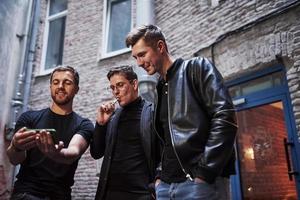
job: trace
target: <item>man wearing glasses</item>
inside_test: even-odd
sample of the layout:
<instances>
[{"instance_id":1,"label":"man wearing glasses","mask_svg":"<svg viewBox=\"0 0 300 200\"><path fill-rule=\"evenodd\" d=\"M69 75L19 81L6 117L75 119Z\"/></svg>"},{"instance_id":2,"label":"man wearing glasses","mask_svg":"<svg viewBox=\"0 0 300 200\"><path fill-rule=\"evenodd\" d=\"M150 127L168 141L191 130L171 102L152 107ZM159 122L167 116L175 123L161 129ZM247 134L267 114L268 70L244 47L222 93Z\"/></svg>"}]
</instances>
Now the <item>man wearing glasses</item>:
<instances>
[{"instance_id":1,"label":"man wearing glasses","mask_svg":"<svg viewBox=\"0 0 300 200\"><path fill-rule=\"evenodd\" d=\"M157 157L155 155L156 148L155 135L152 131L152 104L142 99L138 94L138 84L137 75L130 66L123 66L109 70L107 77L110 82L110 89L117 101L103 104L98 108L95 131L92 139L90 151L93 158L98 159L104 156L100 174L100 178L95 200L114 200L118 199L127 200L149 200L153 198L148 185L153 181L155 174L155 169ZM115 102L119 103L120 107L115 109Z\"/></svg>"}]
</instances>

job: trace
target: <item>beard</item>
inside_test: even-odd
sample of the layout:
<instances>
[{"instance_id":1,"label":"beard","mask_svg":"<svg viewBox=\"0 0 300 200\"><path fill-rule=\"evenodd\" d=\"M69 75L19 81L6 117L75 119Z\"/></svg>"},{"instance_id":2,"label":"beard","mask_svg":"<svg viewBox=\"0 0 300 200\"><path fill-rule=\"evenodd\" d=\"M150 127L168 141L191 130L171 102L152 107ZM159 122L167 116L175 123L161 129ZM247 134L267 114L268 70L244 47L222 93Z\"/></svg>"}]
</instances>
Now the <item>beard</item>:
<instances>
[{"instance_id":1,"label":"beard","mask_svg":"<svg viewBox=\"0 0 300 200\"><path fill-rule=\"evenodd\" d=\"M57 91L53 94L51 94L52 99L57 105L61 105L62 106L67 104L72 100L68 94L64 91ZM62 97L59 96L61 95L57 93L62 92L64 93L64 96Z\"/></svg>"}]
</instances>

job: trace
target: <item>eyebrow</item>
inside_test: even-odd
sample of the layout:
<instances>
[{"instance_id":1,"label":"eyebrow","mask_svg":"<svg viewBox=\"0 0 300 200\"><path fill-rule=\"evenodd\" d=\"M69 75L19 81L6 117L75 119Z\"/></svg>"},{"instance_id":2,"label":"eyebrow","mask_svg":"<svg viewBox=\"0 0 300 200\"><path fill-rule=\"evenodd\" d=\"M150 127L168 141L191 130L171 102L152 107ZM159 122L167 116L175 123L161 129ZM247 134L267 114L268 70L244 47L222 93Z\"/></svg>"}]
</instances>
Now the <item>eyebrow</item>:
<instances>
[{"instance_id":1,"label":"eyebrow","mask_svg":"<svg viewBox=\"0 0 300 200\"><path fill-rule=\"evenodd\" d=\"M126 82L121 81L119 82L118 82L114 85L125 84L126 84ZM110 86L115 86L111 84L110 84Z\"/></svg>"},{"instance_id":2,"label":"eyebrow","mask_svg":"<svg viewBox=\"0 0 300 200\"><path fill-rule=\"evenodd\" d=\"M67 81L72 81L70 82L74 83L74 80L66 78L62 79L63 80L56 78L55 78L51 80L53 81L51 82L58 81L64 81L62 82Z\"/></svg>"}]
</instances>

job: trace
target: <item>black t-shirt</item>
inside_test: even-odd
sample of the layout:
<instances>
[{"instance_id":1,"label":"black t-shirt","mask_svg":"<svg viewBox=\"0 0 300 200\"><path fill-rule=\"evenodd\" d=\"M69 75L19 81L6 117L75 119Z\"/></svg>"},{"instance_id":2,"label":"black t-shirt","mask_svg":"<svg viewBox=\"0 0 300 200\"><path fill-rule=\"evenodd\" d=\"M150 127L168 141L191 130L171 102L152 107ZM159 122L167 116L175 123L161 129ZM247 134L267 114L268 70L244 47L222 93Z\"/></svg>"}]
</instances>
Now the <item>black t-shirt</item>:
<instances>
[{"instance_id":1,"label":"black t-shirt","mask_svg":"<svg viewBox=\"0 0 300 200\"><path fill-rule=\"evenodd\" d=\"M48 196L52 199L70 199L71 187L74 182L74 175L78 164L78 160L70 164L64 164L53 161L41 153L37 147L27 150L27 156L21 165L14 187L14 192L28 192L38 196ZM47 128L56 129L56 135L59 141L63 141L66 148L68 146L70 141L75 134L81 134L89 144L94 128L92 122L89 120L81 117L74 112L67 115L58 115L50 110L52 109L48 108L37 111L27 111L20 116L15 127L15 131L16 131L23 127L38 129L45 129Z\"/></svg>"}]
</instances>

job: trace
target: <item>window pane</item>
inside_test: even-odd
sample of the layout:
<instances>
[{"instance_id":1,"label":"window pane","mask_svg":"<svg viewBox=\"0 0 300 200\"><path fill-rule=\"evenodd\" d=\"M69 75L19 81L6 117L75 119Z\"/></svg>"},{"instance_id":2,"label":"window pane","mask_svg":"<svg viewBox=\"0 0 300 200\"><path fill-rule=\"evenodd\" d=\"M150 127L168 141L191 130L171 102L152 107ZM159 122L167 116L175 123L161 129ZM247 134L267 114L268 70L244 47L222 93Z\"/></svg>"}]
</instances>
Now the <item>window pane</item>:
<instances>
[{"instance_id":1,"label":"window pane","mask_svg":"<svg viewBox=\"0 0 300 200\"><path fill-rule=\"evenodd\" d=\"M286 119L284 115L283 104L281 101L272 103L244 110L237 113L238 125L239 125L237 137L237 147L239 160L241 185L244 200L270 200L297 199L297 192L295 182L290 180L287 174L288 170L286 159L286 153L284 147L284 139L287 138L288 133L285 124Z\"/></svg>"},{"instance_id":2,"label":"window pane","mask_svg":"<svg viewBox=\"0 0 300 200\"><path fill-rule=\"evenodd\" d=\"M67 0L50 0L50 14L48 15L52 15L63 11L67 9Z\"/></svg>"},{"instance_id":3,"label":"window pane","mask_svg":"<svg viewBox=\"0 0 300 200\"><path fill-rule=\"evenodd\" d=\"M107 52L115 51L121 49L126 48L125 42L125 38L127 34L130 30L131 24L131 1L129 0L121 0L117 1L110 1L110 15L109 17L110 19L108 37L108 43Z\"/></svg>"},{"instance_id":4,"label":"window pane","mask_svg":"<svg viewBox=\"0 0 300 200\"><path fill-rule=\"evenodd\" d=\"M282 85L283 83L283 75L281 71L279 72L275 72L275 73L252 80L246 82L235 86L230 87L229 89L230 95L231 93L232 98L235 98L242 95L246 95L260 91Z\"/></svg>"},{"instance_id":5,"label":"window pane","mask_svg":"<svg viewBox=\"0 0 300 200\"><path fill-rule=\"evenodd\" d=\"M65 23L66 17L62 17L62 18L57 19L50 22L49 27L49 32L48 41L47 52L46 56L45 69L53 68L57 66L58 65L62 64L63 49L64 43L65 27Z\"/></svg>"}]
</instances>

